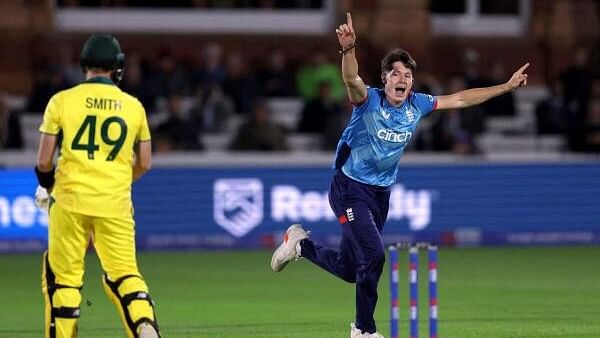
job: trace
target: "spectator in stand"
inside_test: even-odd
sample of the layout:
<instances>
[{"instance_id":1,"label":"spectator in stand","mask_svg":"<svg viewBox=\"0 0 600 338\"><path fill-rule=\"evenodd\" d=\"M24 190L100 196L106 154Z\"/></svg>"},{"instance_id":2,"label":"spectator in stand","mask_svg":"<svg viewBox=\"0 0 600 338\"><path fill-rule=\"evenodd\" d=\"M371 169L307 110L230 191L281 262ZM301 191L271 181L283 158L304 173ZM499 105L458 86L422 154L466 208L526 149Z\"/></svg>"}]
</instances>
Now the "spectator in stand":
<instances>
[{"instance_id":1,"label":"spectator in stand","mask_svg":"<svg viewBox=\"0 0 600 338\"><path fill-rule=\"evenodd\" d=\"M483 106L487 116L515 116L515 101L514 96L512 92L509 92L503 95L493 98L484 104ZM502 61L497 61L492 65L491 76L491 83L501 83L507 76L504 65Z\"/></svg>"},{"instance_id":2,"label":"spectator in stand","mask_svg":"<svg viewBox=\"0 0 600 338\"><path fill-rule=\"evenodd\" d=\"M294 84L294 77L287 63L287 58L283 51L279 49L276 49L269 53L267 64L265 65L263 70L258 74L259 82L262 86L262 96L267 97L289 97L295 95Z\"/></svg>"},{"instance_id":3,"label":"spectator in stand","mask_svg":"<svg viewBox=\"0 0 600 338\"><path fill-rule=\"evenodd\" d=\"M317 133L323 135L331 120L342 114L343 110L339 101L332 97L331 83L327 80L324 80L318 84L318 91L319 95L317 97L306 102L302 111L300 120L296 131L304 133Z\"/></svg>"},{"instance_id":4,"label":"spectator in stand","mask_svg":"<svg viewBox=\"0 0 600 338\"><path fill-rule=\"evenodd\" d=\"M460 114L456 113L451 114L443 114L437 115L431 129L433 135L432 140L432 147L434 151L452 152L452 153L460 155L473 155L478 153L478 150L474 141L474 136L466 132L461 126Z\"/></svg>"},{"instance_id":5,"label":"spectator in stand","mask_svg":"<svg viewBox=\"0 0 600 338\"><path fill-rule=\"evenodd\" d=\"M284 151L289 149L287 142L287 130L270 119L270 111L265 101L261 100L256 103L251 117L249 121L240 126L233 141L229 147L231 150L248 151Z\"/></svg>"},{"instance_id":6,"label":"spectator in stand","mask_svg":"<svg viewBox=\"0 0 600 338\"><path fill-rule=\"evenodd\" d=\"M183 108L181 95L178 93L171 93L167 98L167 107L169 118L158 126L153 133L157 135L157 151L184 150L198 150L202 149L202 145L199 141L198 135L193 123L189 119Z\"/></svg>"},{"instance_id":7,"label":"spectator in stand","mask_svg":"<svg viewBox=\"0 0 600 338\"><path fill-rule=\"evenodd\" d=\"M485 126L486 112L478 106L469 107L464 109L458 114L460 118L460 127L471 139L485 131ZM456 92L467 89L466 83L460 77L456 77L449 80L448 91L451 92Z\"/></svg>"},{"instance_id":8,"label":"spectator in stand","mask_svg":"<svg viewBox=\"0 0 600 338\"><path fill-rule=\"evenodd\" d=\"M171 49L167 48L161 50L158 56L158 60L157 80L160 86L159 94L169 93L176 91L184 95L190 94L190 79L188 75L188 72L182 64L176 58Z\"/></svg>"},{"instance_id":9,"label":"spectator in stand","mask_svg":"<svg viewBox=\"0 0 600 338\"><path fill-rule=\"evenodd\" d=\"M413 92L429 93L432 95L443 95L444 91L443 84L434 73L430 72L426 69L420 68L418 77L414 79ZM434 137L431 130L433 118L434 120L438 117L428 117L419 125L418 130L412 143L408 145L406 151L430 151L434 150L433 145L433 139ZM441 143L439 146L444 147Z\"/></svg>"},{"instance_id":10,"label":"spectator in stand","mask_svg":"<svg viewBox=\"0 0 600 338\"><path fill-rule=\"evenodd\" d=\"M592 83L591 95L586 116L587 123L586 128L586 151L596 153L600 153L600 78L596 77Z\"/></svg>"},{"instance_id":11,"label":"spectator in stand","mask_svg":"<svg viewBox=\"0 0 600 338\"><path fill-rule=\"evenodd\" d=\"M224 94L221 88L217 83L212 82L208 82L202 87L197 87L196 92L195 102L190 112L190 118L194 124L196 132L199 134L206 132L226 132L228 125L229 118L234 114L234 106L232 100Z\"/></svg>"},{"instance_id":12,"label":"spectator in stand","mask_svg":"<svg viewBox=\"0 0 600 338\"><path fill-rule=\"evenodd\" d=\"M434 73L430 72L425 69L420 69L420 74L418 79L415 79L415 87L414 91L419 92L423 92L430 93L433 95L440 95L444 92L442 83Z\"/></svg>"},{"instance_id":13,"label":"spectator in stand","mask_svg":"<svg viewBox=\"0 0 600 338\"><path fill-rule=\"evenodd\" d=\"M563 134L566 130L566 122L569 116L569 112L566 106L564 96L564 90L561 82L557 80L552 80L550 86L550 96L538 103L535 109L536 119L537 133L541 135L548 134Z\"/></svg>"},{"instance_id":14,"label":"spectator in stand","mask_svg":"<svg viewBox=\"0 0 600 338\"><path fill-rule=\"evenodd\" d=\"M565 104L570 114L568 121L568 141L570 150L575 151L585 151L585 134L586 114L590 97L593 74L589 62L589 50L584 47L580 47L574 52L572 64L560 74L560 80L565 91Z\"/></svg>"},{"instance_id":15,"label":"spectator in stand","mask_svg":"<svg viewBox=\"0 0 600 338\"><path fill-rule=\"evenodd\" d=\"M57 61L58 62L57 66L62 73L66 83L68 87L76 85L84 81L85 78L80 65L76 58L72 48L68 43L60 43L56 51L58 56Z\"/></svg>"},{"instance_id":16,"label":"spectator in stand","mask_svg":"<svg viewBox=\"0 0 600 338\"><path fill-rule=\"evenodd\" d=\"M573 55L572 64L560 74L560 79L565 90L565 100L570 111L577 113L581 111L585 111L586 106L589 101L591 92L591 87L594 76L589 63L589 50L585 47L579 47Z\"/></svg>"},{"instance_id":17,"label":"spectator in stand","mask_svg":"<svg viewBox=\"0 0 600 338\"><path fill-rule=\"evenodd\" d=\"M26 108L26 112L43 113L47 103L53 95L60 91L69 87L62 71L56 64L49 64L44 70L34 72L35 76L34 83Z\"/></svg>"},{"instance_id":18,"label":"spectator in stand","mask_svg":"<svg viewBox=\"0 0 600 338\"><path fill-rule=\"evenodd\" d=\"M354 106L349 100L342 100L341 105L341 109L340 113L336 115L332 115L327 121L324 129L322 143L322 150L334 150L338 147L339 140L349 121L351 117Z\"/></svg>"},{"instance_id":19,"label":"spectator in stand","mask_svg":"<svg viewBox=\"0 0 600 338\"><path fill-rule=\"evenodd\" d=\"M160 95L158 86L153 86L153 82L143 70L142 61L139 54L133 53L127 55L123 81L121 82L120 87L123 91L127 92L139 100L149 114L153 113L155 109L155 98Z\"/></svg>"},{"instance_id":20,"label":"spectator in stand","mask_svg":"<svg viewBox=\"0 0 600 338\"><path fill-rule=\"evenodd\" d=\"M462 85L458 83L462 82L457 78L450 80L450 86L454 86L457 88L467 88L486 87L494 84L490 79L482 74L481 69L482 67L479 52L473 48L467 48L463 55L464 68ZM467 116L463 117L463 113L460 114L460 124L464 132L460 138L462 140L468 143L473 141L471 139L474 134L464 128L465 123L479 121L474 124L482 124L484 119L487 114L487 105L491 100L475 107L472 110L468 109L470 116Z\"/></svg>"},{"instance_id":21,"label":"spectator in stand","mask_svg":"<svg viewBox=\"0 0 600 338\"><path fill-rule=\"evenodd\" d=\"M466 87L470 88L473 87L484 87L489 85L490 83L489 79L482 75L481 71L481 67L480 56L478 51L472 48L468 48L463 55L464 67L464 80Z\"/></svg>"},{"instance_id":22,"label":"spectator in stand","mask_svg":"<svg viewBox=\"0 0 600 338\"><path fill-rule=\"evenodd\" d=\"M230 54L227 60L226 78L223 84L223 89L224 93L233 99L236 113L241 114L250 114L254 105L256 97L258 97L259 85L253 73L250 72L244 58L238 53Z\"/></svg>"},{"instance_id":23,"label":"spectator in stand","mask_svg":"<svg viewBox=\"0 0 600 338\"><path fill-rule=\"evenodd\" d=\"M7 98L5 93L0 92L0 149L22 149L24 144L23 140L20 116L18 112L10 110L7 104Z\"/></svg>"},{"instance_id":24,"label":"spectator in stand","mask_svg":"<svg viewBox=\"0 0 600 338\"><path fill-rule=\"evenodd\" d=\"M223 54L221 46L215 43L210 43L204 48L203 52L197 55L196 65L191 69L191 85L195 89L209 83L214 83L219 86L222 86L227 75L225 69L222 64L222 54Z\"/></svg>"},{"instance_id":25,"label":"spectator in stand","mask_svg":"<svg viewBox=\"0 0 600 338\"><path fill-rule=\"evenodd\" d=\"M438 114L435 118L432 127L433 140L432 141L434 151L451 151L455 153L463 155L476 154L478 150L475 143L475 137L482 133L485 129L485 111L478 106L472 106L459 110L447 110L445 114ZM447 91L452 92L456 92L466 89L465 81L460 77L453 77L448 81Z\"/></svg>"},{"instance_id":26,"label":"spectator in stand","mask_svg":"<svg viewBox=\"0 0 600 338\"><path fill-rule=\"evenodd\" d=\"M305 101L310 100L318 96L318 84L324 81L329 81L331 85L332 95L335 99L340 100L345 97L346 94L345 87L342 80L342 76L338 65L330 62L322 51L316 51L311 58L311 63L303 66L300 69L297 73L297 86L300 97Z\"/></svg>"}]
</instances>

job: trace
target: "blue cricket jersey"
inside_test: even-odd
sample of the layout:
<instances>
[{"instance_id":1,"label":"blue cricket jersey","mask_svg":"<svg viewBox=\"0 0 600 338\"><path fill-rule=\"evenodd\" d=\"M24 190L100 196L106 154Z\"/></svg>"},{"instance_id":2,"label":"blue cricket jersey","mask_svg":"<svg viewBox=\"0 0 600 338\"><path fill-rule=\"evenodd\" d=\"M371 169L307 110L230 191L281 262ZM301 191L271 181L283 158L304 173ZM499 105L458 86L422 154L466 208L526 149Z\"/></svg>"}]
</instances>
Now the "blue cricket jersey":
<instances>
[{"instance_id":1,"label":"blue cricket jersey","mask_svg":"<svg viewBox=\"0 0 600 338\"><path fill-rule=\"evenodd\" d=\"M433 96L425 94L411 92L401 106L393 107L386 99L384 90L377 88L368 87L366 100L354 107L351 119L344 131L337 146L334 168L339 169L347 176L357 181L372 185L387 187L395 183L400 159L406 146L414 134L419 120L435 109L437 102Z\"/></svg>"}]
</instances>

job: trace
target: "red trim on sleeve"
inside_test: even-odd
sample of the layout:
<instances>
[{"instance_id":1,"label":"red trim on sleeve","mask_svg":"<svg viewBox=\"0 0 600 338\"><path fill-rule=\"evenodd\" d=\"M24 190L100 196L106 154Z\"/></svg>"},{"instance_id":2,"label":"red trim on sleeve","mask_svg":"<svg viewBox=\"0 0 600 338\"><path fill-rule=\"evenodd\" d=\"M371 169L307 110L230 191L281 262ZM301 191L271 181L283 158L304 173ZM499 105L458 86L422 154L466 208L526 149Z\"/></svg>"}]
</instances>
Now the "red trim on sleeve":
<instances>
[{"instance_id":1,"label":"red trim on sleeve","mask_svg":"<svg viewBox=\"0 0 600 338\"><path fill-rule=\"evenodd\" d=\"M348 222L347 216L346 215L342 215L338 217L338 220L340 224L344 224Z\"/></svg>"},{"instance_id":2,"label":"red trim on sleeve","mask_svg":"<svg viewBox=\"0 0 600 338\"><path fill-rule=\"evenodd\" d=\"M438 101L436 97L434 97L434 102L433 106L432 111L435 111L437 109Z\"/></svg>"}]
</instances>

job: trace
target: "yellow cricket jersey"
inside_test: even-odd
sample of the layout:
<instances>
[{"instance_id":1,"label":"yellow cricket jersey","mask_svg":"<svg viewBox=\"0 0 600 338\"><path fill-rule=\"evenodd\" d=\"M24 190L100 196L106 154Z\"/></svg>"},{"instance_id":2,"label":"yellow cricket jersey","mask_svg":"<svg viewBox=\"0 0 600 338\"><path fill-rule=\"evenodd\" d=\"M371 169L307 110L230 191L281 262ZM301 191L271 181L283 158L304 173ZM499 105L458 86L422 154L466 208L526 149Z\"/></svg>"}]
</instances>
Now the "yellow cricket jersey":
<instances>
[{"instance_id":1,"label":"yellow cricket jersey","mask_svg":"<svg viewBox=\"0 0 600 338\"><path fill-rule=\"evenodd\" d=\"M55 183L52 194L58 204L67 210L87 215L105 217L127 217L132 215L131 189L134 154L134 145L139 141L150 141L150 133L144 108L137 99L122 91L107 78L96 77L76 86L58 93L51 98L47 106L39 132L54 135L62 134Z\"/></svg>"}]
</instances>

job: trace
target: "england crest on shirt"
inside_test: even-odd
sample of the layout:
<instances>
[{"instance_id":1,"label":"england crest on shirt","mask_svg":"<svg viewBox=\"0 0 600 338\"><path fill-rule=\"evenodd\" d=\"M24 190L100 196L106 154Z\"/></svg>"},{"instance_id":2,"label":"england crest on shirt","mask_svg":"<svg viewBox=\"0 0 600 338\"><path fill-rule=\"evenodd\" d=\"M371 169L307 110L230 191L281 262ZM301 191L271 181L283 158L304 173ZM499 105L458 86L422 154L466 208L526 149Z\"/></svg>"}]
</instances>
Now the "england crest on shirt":
<instances>
[{"instance_id":1,"label":"england crest on shirt","mask_svg":"<svg viewBox=\"0 0 600 338\"><path fill-rule=\"evenodd\" d=\"M214 220L220 226L236 237L242 237L261 223L263 219L263 184L259 179L251 178L245 178L241 179L217 179L214 183L213 187L214 199Z\"/></svg>"},{"instance_id":2,"label":"england crest on shirt","mask_svg":"<svg viewBox=\"0 0 600 338\"><path fill-rule=\"evenodd\" d=\"M413 114L412 110L408 109L406 111L406 116L409 122L413 122L414 120L414 112Z\"/></svg>"}]
</instances>

